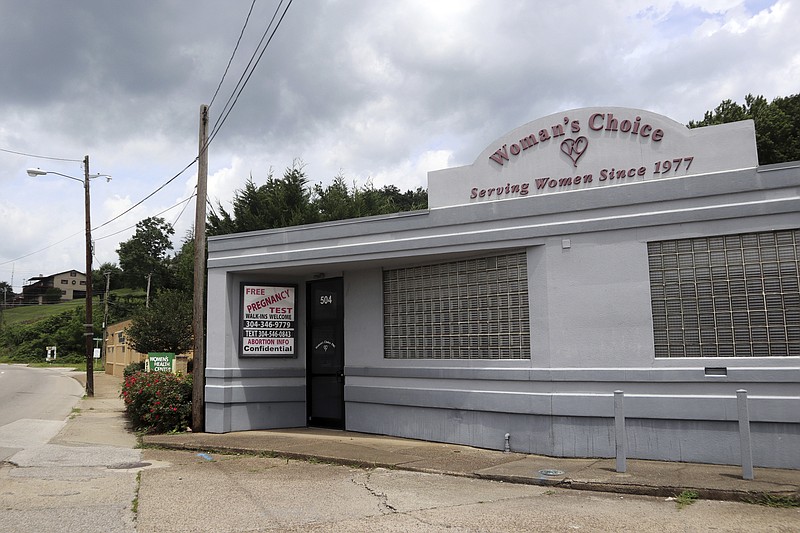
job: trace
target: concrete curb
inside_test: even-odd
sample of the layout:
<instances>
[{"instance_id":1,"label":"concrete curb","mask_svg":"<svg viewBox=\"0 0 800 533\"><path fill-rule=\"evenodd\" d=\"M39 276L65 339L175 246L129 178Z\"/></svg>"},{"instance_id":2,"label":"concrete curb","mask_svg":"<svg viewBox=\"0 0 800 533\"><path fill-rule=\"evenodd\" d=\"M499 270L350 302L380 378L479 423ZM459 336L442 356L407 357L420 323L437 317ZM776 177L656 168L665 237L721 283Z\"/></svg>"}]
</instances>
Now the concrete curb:
<instances>
[{"instance_id":1,"label":"concrete curb","mask_svg":"<svg viewBox=\"0 0 800 533\"><path fill-rule=\"evenodd\" d=\"M145 438L142 446L146 448L164 449L235 455L265 456L305 461L317 461L330 464L362 468L381 468L495 481L508 483L534 485L576 490L660 497L676 497L684 491L690 490L696 492L700 499L752 503L761 503L771 498L793 502L800 506L800 492L790 491L747 491L686 486L656 486L632 483L590 482L567 478L548 479L543 477L536 477L511 475L484 474L477 472L452 471L408 465L401 463L392 463L355 460L315 453L302 453L272 450L258 450L233 446L209 445L196 446L184 443L169 443L163 442L147 443Z\"/></svg>"}]
</instances>

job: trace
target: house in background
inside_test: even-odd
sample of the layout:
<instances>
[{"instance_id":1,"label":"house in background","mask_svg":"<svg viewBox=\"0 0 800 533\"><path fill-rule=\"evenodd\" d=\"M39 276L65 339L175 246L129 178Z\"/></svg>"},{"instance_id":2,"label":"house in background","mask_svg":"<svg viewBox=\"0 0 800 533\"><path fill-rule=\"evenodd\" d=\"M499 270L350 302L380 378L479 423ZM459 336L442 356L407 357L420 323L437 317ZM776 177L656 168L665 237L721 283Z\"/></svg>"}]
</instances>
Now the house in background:
<instances>
[{"instance_id":1,"label":"house in background","mask_svg":"<svg viewBox=\"0 0 800 533\"><path fill-rule=\"evenodd\" d=\"M61 290L61 301L67 300L84 299L86 296L86 275L76 270L70 270L51 275L34 277L28 280L30 283L22 288L22 300L25 302L38 302L39 305L45 303L45 296L50 289L56 288Z\"/></svg>"}]
</instances>

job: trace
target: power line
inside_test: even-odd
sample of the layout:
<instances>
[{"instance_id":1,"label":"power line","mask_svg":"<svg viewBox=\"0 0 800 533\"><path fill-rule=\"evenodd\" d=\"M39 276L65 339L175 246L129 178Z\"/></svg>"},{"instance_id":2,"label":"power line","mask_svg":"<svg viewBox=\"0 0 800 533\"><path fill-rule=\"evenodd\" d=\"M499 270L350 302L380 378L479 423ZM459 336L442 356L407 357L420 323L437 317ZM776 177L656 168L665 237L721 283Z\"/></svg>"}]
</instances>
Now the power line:
<instances>
[{"instance_id":1,"label":"power line","mask_svg":"<svg viewBox=\"0 0 800 533\"><path fill-rule=\"evenodd\" d=\"M85 232L81 231L82 232L75 233L61 240L44 247L38 250L31 252L10 260L0 263L0 266L2 266L28 257L45 251L74 237L78 235L81 235Z\"/></svg>"},{"instance_id":2,"label":"power line","mask_svg":"<svg viewBox=\"0 0 800 533\"><path fill-rule=\"evenodd\" d=\"M75 162L82 163L84 159L74 159L45 156L32 154L13 150L0 148L0 152L10 153L12 154L41 159L59 161L71 162Z\"/></svg>"},{"instance_id":3,"label":"power line","mask_svg":"<svg viewBox=\"0 0 800 533\"><path fill-rule=\"evenodd\" d=\"M284 2L281 0L273 15L249 61L227 101L222 111L220 120L216 123L203 150L211 143L229 116L276 33L291 5L293 0L289 0L281 15L270 34L270 30ZM97 226L93 230L99 229L119 219L152 197L180 176L199 160L197 156L180 171L152 192L126 210L105 222ZM45 247L13 259L0 263L1 266L17 261L47 250L81 233L78 232ZM42 156L4 149L0 149L0 151L31 157L58 161L83 162L83 159L73 159ZM254 0L249 12L234 50L235 54L255 4ZM215 99L233 58L233 54L212 101ZM95 240L103 239L130 229L128 228ZM269 33L269 38L264 42Z\"/></svg>"},{"instance_id":4,"label":"power line","mask_svg":"<svg viewBox=\"0 0 800 533\"><path fill-rule=\"evenodd\" d=\"M185 203L184 210L189 201L196 195L194 193L189 197L165 209L160 212L153 215L149 218L161 216L163 214ZM105 239L119 234L134 228L138 225L138 221L136 224L129 226L125 228L98 238L94 238L93 241L97 241ZM181 213L182 215L183 211L182 209Z\"/></svg>"},{"instance_id":5,"label":"power line","mask_svg":"<svg viewBox=\"0 0 800 533\"><path fill-rule=\"evenodd\" d=\"M91 229L94 231L105 226L118 219L157 193L172 181L178 177L194 164L195 160L187 166L180 172L142 200L125 211L108 221ZM65 242L70 239L79 235L84 235L82 231L70 235L56 242L50 244L40 249L28 253L13 259L0 263L0 267L45 251ZM194 194L189 197L153 216L158 216L176 207L182 203L187 202L193 198ZM135 225L105 236L93 239L93 242L110 237L131 229Z\"/></svg>"},{"instance_id":6,"label":"power line","mask_svg":"<svg viewBox=\"0 0 800 533\"><path fill-rule=\"evenodd\" d=\"M281 0L276 9L255 50L226 103L220 115L220 119L214 126L209 136L206 146L211 143L227 119L233 109L272 40L283 20L293 0L289 0L284 10L265 43L263 43L280 9L283 4L283 0Z\"/></svg>"},{"instance_id":7,"label":"power line","mask_svg":"<svg viewBox=\"0 0 800 533\"><path fill-rule=\"evenodd\" d=\"M256 0L253 0L242 28L230 58L220 81L208 106L210 110L218 94L228 72L242 39L251 16Z\"/></svg>"},{"instance_id":8,"label":"power line","mask_svg":"<svg viewBox=\"0 0 800 533\"><path fill-rule=\"evenodd\" d=\"M173 228L175 226L182 216L189 204L189 200L190 200L196 196L196 192L197 186L195 185L194 191L192 195L182 202L186 202L185 203L182 210L180 212L173 223L172 224Z\"/></svg>"},{"instance_id":9,"label":"power line","mask_svg":"<svg viewBox=\"0 0 800 533\"><path fill-rule=\"evenodd\" d=\"M93 229L99 229L117 220L140 205L160 191L169 184L180 176L193 165L198 161L198 157L194 157L196 158L188 164L179 172L151 193L146 196L138 202L126 210L100 225Z\"/></svg>"}]
</instances>

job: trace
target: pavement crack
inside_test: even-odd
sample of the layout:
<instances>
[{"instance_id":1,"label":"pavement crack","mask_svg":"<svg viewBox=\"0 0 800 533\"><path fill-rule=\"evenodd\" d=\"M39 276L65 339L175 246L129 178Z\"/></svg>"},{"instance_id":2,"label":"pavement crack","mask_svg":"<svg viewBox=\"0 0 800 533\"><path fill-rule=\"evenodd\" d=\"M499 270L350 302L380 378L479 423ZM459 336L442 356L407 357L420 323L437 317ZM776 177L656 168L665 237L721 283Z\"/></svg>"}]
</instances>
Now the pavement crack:
<instances>
[{"instance_id":1,"label":"pavement crack","mask_svg":"<svg viewBox=\"0 0 800 533\"><path fill-rule=\"evenodd\" d=\"M382 514L394 514L400 512L388 502L388 494L379 491L370 486L370 482L371 472L366 472L363 476L365 481L359 481L355 476L351 477L351 482L358 486L363 488L373 497L377 498L379 510Z\"/></svg>"}]
</instances>

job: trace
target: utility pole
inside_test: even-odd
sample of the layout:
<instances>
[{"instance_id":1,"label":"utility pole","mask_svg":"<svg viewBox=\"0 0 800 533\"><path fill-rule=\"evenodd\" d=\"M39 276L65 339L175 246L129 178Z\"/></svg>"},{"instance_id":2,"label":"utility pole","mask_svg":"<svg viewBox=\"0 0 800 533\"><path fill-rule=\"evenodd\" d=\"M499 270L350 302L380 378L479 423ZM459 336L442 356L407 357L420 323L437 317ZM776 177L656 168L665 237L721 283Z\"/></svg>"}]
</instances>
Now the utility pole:
<instances>
[{"instance_id":1,"label":"utility pole","mask_svg":"<svg viewBox=\"0 0 800 533\"><path fill-rule=\"evenodd\" d=\"M104 310L102 340L102 355L101 353L102 360L105 364L107 353L106 355L107 343L107 329L108 315L110 282L110 278L111 272L107 270L104 274L106 281L104 299Z\"/></svg>"},{"instance_id":2,"label":"utility pole","mask_svg":"<svg viewBox=\"0 0 800 533\"><path fill-rule=\"evenodd\" d=\"M89 165L89 157L87 154L84 159L84 176L85 204L86 274L85 325L86 374L86 395L90 397L94 397L93 362L94 351L93 348L93 324L92 301L93 296L92 291L92 248L91 233L90 210L90 188Z\"/></svg>"},{"instance_id":3,"label":"utility pole","mask_svg":"<svg viewBox=\"0 0 800 533\"><path fill-rule=\"evenodd\" d=\"M194 232L194 261L193 332L194 342L193 365L192 422L192 430L198 432L204 431L204 397L205 375L205 348L204 303L206 260L206 213L208 157L208 105L202 104L200 110L198 172Z\"/></svg>"},{"instance_id":4,"label":"utility pole","mask_svg":"<svg viewBox=\"0 0 800 533\"><path fill-rule=\"evenodd\" d=\"M147 279L146 298L146 308L149 308L149 298L151 285L151 281L152 273L151 273L147 275Z\"/></svg>"}]
</instances>

